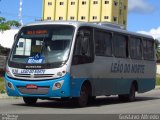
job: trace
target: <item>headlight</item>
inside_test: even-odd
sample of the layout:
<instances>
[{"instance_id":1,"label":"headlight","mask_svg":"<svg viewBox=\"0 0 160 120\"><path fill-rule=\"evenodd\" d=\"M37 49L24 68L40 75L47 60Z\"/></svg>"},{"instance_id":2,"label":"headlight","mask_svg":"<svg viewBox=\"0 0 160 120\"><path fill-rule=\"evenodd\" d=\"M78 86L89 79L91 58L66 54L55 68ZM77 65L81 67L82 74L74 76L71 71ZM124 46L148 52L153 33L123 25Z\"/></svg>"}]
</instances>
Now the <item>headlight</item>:
<instances>
[{"instance_id":1,"label":"headlight","mask_svg":"<svg viewBox=\"0 0 160 120\"><path fill-rule=\"evenodd\" d=\"M12 83L10 82L5 83L7 84L8 88L13 89L11 90L15 90L15 89Z\"/></svg>"},{"instance_id":2,"label":"headlight","mask_svg":"<svg viewBox=\"0 0 160 120\"><path fill-rule=\"evenodd\" d=\"M62 81L55 82L52 89L54 90L58 90L59 89L63 86L64 80L60 80Z\"/></svg>"},{"instance_id":3,"label":"headlight","mask_svg":"<svg viewBox=\"0 0 160 120\"><path fill-rule=\"evenodd\" d=\"M65 75L66 73L66 71L61 71L63 72L58 72L57 75L59 77L61 77Z\"/></svg>"}]
</instances>

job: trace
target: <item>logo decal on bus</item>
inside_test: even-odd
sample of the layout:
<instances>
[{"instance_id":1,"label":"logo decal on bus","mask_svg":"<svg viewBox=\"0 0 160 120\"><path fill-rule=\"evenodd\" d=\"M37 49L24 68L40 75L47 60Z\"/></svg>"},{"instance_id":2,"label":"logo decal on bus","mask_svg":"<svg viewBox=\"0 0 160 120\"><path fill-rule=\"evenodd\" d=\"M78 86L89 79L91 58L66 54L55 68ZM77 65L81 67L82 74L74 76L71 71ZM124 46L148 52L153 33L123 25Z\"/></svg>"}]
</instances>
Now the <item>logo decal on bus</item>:
<instances>
[{"instance_id":1,"label":"logo decal on bus","mask_svg":"<svg viewBox=\"0 0 160 120\"><path fill-rule=\"evenodd\" d=\"M111 72L114 73L144 73L145 67L145 65L139 64L128 64L117 62L116 63L112 63L111 66Z\"/></svg>"},{"instance_id":2,"label":"logo decal on bus","mask_svg":"<svg viewBox=\"0 0 160 120\"><path fill-rule=\"evenodd\" d=\"M40 55L40 53L36 53L35 56L31 57L30 56L27 62L28 63L33 63L31 64L36 63L43 63L43 62L45 58Z\"/></svg>"}]
</instances>

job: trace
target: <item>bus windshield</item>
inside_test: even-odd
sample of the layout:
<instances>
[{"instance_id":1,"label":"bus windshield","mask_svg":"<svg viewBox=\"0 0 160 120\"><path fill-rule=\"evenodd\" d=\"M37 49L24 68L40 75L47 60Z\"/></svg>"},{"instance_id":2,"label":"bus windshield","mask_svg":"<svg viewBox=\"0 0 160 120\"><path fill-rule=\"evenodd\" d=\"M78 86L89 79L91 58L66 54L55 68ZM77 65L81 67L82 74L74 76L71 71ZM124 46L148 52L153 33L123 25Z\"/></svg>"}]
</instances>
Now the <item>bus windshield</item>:
<instances>
[{"instance_id":1,"label":"bus windshield","mask_svg":"<svg viewBox=\"0 0 160 120\"><path fill-rule=\"evenodd\" d=\"M21 63L30 64L54 63L59 62L63 62L67 60L68 58L70 47L74 32L74 28L73 26L61 25L39 25L37 26L30 26L22 28L18 35L13 48L10 59L11 62Z\"/></svg>"}]
</instances>

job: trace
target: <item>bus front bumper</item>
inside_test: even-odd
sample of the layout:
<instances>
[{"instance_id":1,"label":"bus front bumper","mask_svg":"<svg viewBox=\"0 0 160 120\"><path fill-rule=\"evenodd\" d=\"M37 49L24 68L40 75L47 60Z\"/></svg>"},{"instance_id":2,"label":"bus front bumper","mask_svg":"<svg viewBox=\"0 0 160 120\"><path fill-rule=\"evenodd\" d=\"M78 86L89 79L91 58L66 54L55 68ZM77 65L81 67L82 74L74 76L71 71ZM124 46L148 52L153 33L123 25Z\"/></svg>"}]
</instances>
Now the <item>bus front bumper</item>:
<instances>
[{"instance_id":1,"label":"bus front bumper","mask_svg":"<svg viewBox=\"0 0 160 120\"><path fill-rule=\"evenodd\" d=\"M58 78L51 80L35 81L19 80L11 78L10 78L6 75L5 74L6 89L8 96L13 96L30 97L48 98L61 97L69 97L70 95L70 75L68 74L67 73L64 77Z\"/></svg>"}]
</instances>

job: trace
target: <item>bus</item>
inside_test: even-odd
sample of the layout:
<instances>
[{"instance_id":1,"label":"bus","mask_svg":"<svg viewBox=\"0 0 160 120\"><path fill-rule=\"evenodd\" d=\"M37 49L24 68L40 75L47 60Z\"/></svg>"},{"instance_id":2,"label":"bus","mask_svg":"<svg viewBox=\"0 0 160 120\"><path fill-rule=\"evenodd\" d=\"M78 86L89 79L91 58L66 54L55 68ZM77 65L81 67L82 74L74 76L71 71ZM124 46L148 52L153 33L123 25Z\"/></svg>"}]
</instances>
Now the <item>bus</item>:
<instances>
[{"instance_id":1,"label":"bus","mask_svg":"<svg viewBox=\"0 0 160 120\"><path fill-rule=\"evenodd\" d=\"M94 100L96 96L111 95L118 95L120 100L130 101L134 101L136 92L143 93L151 90L155 88L156 64L155 40L151 36L130 32L126 30L116 28L109 26L84 22L62 21L44 21L42 22L32 23L24 26L20 29L15 39L15 41L9 55L6 67L5 82L6 80L6 89L9 96L18 96L23 97L24 102L28 105L32 105L36 103L38 99L53 99L58 98L63 100L67 98L73 100L79 107L86 107L90 100Z\"/></svg>"}]
</instances>

